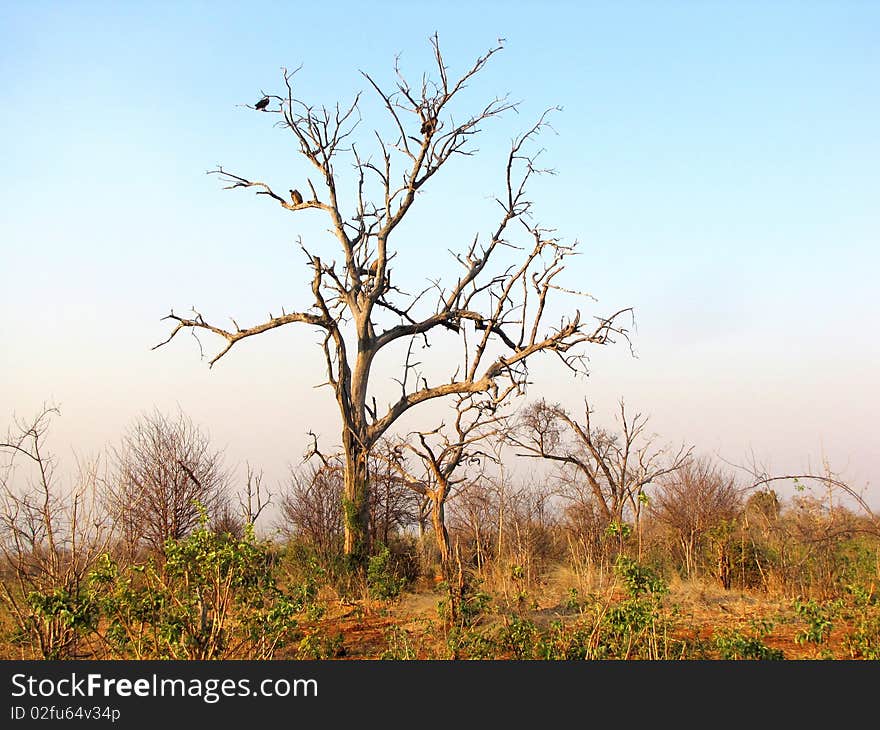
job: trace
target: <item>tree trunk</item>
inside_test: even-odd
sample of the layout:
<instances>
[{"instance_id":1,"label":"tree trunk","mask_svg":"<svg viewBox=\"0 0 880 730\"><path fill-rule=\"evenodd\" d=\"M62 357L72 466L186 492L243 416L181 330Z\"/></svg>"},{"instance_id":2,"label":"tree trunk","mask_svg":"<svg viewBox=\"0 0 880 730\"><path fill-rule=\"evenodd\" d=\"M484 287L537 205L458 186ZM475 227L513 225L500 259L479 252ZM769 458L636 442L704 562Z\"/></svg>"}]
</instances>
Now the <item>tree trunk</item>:
<instances>
[{"instance_id":1,"label":"tree trunk","mask_svg":"<svg viewBox=\"0 0 880 730\"><path fill-rule=\"evenodd\" d=\"M449 578L449 571L451 567L451 557L448 532L445 525L445 500L441 494L433 494L431 502L432 506L431 519L436 538L438 548L445 577Z\"/></svg>"},{"instance_id":2,"label":"tree trunk","mask_svg":"<svg viewBox=\"0 0 880 730\"><path fill-rule=\"evenodd\" d=\"M370 548L370 519L368 457L369 450L360 445L350 434L344 434L346 457L343 503L344 531L344 552L353 567L362 567L366 565Z\"/></svg>"},{"instance_id":3,"label":"tree trunk","mask_svg":"<svg viewBox=\"0 0 880 730\"><path fill-rule=\"evenodd\" d=\"M726 544L723 542L719 544L718 571L718 577L721 585L725 590L729 590L731 586L731 566L729 553Z\"/></svg>"},{"instance_id":4,"label":"tree trunk","mask_svg":"<svg viewBox=\"0 0 880 730\"><path fill-rule=\"evenodd\" d=\"M692 578L693 568L693 534L691 534L689 538L682 534L680 539L684 554L686 571L686 576L688 579Z\"/></svg>"},{"instance_id":5,"label":"tree trunk","mask_svg":"<svg viewBox=\"0 0 880 730\"><path fill-rule=\"evenodd\" d=\"M432 501L429 497L420 501L418 516L419 541L424 540L427 529L427 524L432 506Z\"/></svg>"}]
</instances>

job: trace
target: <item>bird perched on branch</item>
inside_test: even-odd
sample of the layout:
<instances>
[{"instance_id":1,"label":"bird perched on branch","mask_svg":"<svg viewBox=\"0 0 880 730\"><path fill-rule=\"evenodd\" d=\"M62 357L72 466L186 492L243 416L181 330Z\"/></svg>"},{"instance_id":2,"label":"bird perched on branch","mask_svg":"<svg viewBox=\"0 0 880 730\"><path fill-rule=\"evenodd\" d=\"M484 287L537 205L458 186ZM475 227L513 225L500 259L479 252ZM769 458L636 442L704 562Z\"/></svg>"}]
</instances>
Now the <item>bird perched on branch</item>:
<instances>
[{"instance_id":1,"label":"bird perched on branch","mask_svg":"<svg viewBox=\"0 0 880 730\"><path fill-rule=\"evenodd\" d=\"M369 266L365 267L361 267L357 269L358 277L366 277L375 278L378 272L378 259L375 259Z\"/></svg>"},{"instance_id":2,"label":"bird perched on branch","mask_svg":"<svg viewBox=\"0 0 880 730\"><path fill-rule=\"evenodd\" d=\"M289 190L291 199L294 205L300 205L303 201L302 195L300 194L298 190L293 189Z\"/></svg>"},{"instance_id":3,"label":"bird perched on branch","mask_svg":"<svg viewBox=\"0 0 880 730\"><path fill-rule=\"evenodd\" d=\"M433 118L427 118L423 123L420 129L421 134L432 134L436 128L437 120Z\"/></svg>"},{"instance_id":4,"label":"bird perched on branch","mask_svg":"<svg viewBox=\"0 0 880 730\"><path fill-rule=\"evenodd\" d=\"M269 105L270 101L269 97L264 97L255 104L255 109L265 111L267 106Z\"/></svg>"}]
</instances>

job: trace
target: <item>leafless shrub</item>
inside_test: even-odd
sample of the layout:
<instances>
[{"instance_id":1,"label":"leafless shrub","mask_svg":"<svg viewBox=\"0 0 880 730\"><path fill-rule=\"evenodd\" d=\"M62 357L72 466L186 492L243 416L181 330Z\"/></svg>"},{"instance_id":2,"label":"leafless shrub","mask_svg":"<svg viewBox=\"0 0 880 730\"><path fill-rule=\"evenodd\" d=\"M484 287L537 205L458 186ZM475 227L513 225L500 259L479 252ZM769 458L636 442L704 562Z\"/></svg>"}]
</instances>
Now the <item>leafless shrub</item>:
<instances>
[{"instance_id":1,"label":"leafless shrub","mask_svg":"<svg viewBox=\"0 0 880 730\"><path fill-rule=\"evenodd\" d=\"M211 522L211 527L215 532L228 533L238 538L243 537L248 526L254 527L257 520L267 507L271 504L272 492L263 487L263 471L257 471L247 463L246 468L245 486L238 492L236 505L224 495L218 500Z\"/></svg>"},{"instance_id":2,"label":"leafless shrub","mask_svg":"<svg viewBox=\"0 0 880 730\"><path fill-rule=\"evenodd\" d=\"M655 497L651 511L656 519L670 528L674 533L687 576L692 577L697 571L701 550L706 547L706 539L712 531L732 526L735 519L742 511L742 490L737 487L734 476L725 472L706 457L700 457L689 461L680 469L663 477L660 490ZM729 556L726 551L726 544L723 539L717 541L718 559L716 564L721 582L729 588Z\"/></svg>"},{"instance_id":3,"label":"leafless shrub","mask_svg":"<svg viewBox=\"0 0 880 730\"><path fill-rule=\"evenodd\" d=\"M208 435L181 412L173 418L155 410L138 418L126 431L119 446L113 450L115 469L113 483L107 494L110 509L119 526L125 544L132 553L144 545L157 554L162 554L166 540L185 537L197 527L202 514L214 519L226 512L227 492L230 476L223 464L220 452L212 449Z\"/></svg>"},{"instance_id":4,"label":"leafless shrub","mask_svg":"<svg viewBox=\"0 0 880 730\"><path fill-rule=\"evenodd\" d=\"M488 489L485 478L469 480L461 484L454 498L450 503L448 519L450 539L453 545L459 545L466 562L478 570L483 568L493 555L493 546L495 542L495 527L499 510L497 503L497 491Z\"/></svg>"},{"instance_id":5,"label":"leafless shrub","mask_svg":"<svg viewBox=\"0 0 880 730\"><path fill-rule=\"evenodd\" d=\"M99 461L79 464L79 472L71 489L63 490L57 485L55 475L56 459L46 448L45 439L52 417L59 414L58 408L45 408L30 422L18 421L0 445L5 462L0 473L0 551L2 555L2 575L0 579L0 596L10 611L24 658L62 659L93 655L89 642L89 629L94 617L87 593L87 576L100 554L107 550L112 537L112 524L97 497L101 478Z\"/></svg>"},{"instance_id":6,"label":"leafless shrub","mask_svg":"<svg viewBox=\"0 0 880 730\"><path fill-rule=\"evenodd\" d=\"M567 503L566 513L576 546L586 553L588 559L605 559L612 546L618 552L623 549L626 536L634 529L639 556L641 552L641 519L644 505L648 502L647 488L664 476L675 473L688 459L691 449L683 446L675 450L657 446L653 435L647 432L648 418L641 413L629 414L621 399L616 429L612 431L592 425L592 409L586 401L583 418L578 422L560 404L549 404L542 400L531 405L522 412L517 428L509 432L507 438L517 448L519 456L541 459L556 465L558 492ZM616 543L606 540L607 535L616 538Z\"/></svg>"},{"instance_id":7,"label":"leafless shrub","mask_svg":"<svg viewBox=\"0 0 880 730\"><path fill-rule=\"evenodd\" d=\"M496 474L482 474L481 478L463 483L450 502L449 522L450 536L456 552L473 573L480 576L486 587L498 592L505 600L516 602L524 600L527 593L537 587L550 565L565 558L565 543L559 528L559 513L552 496L538 484L525 481L517 482L510 480L501 467Z\"/></svg>"},{"instance_id":8,"label":"leafless shrub","mask_svg":"<svg viewBox=\"0 0 880 730\"><path fill-rule=\"evenodd\" d=\"M421 501L420 495L409 487L407 478L401 475L394 466L393 455L394 448L390 442L383 440L378 443L370 457L370 465L369 470L371 487L370 498L370 525L371 541L388 545L391 539L396 533L405 531L418 525Z\"/></svg>"},{"instance_id":9,"label":"leafless shrub","mask_svg":"<svg viewBox=\"0 0 880 730\"><path fill-rule=\"evenodd\" d=\"M309 464L300 469L291 469L286 490L281 493L279 505L280 511L279 529L290 538L299 539L314 549L319 560L328 565L342 550L343 525L342 496L344 483L341 465L330 462L322 465Z\"/></svg>"}]
</instances>

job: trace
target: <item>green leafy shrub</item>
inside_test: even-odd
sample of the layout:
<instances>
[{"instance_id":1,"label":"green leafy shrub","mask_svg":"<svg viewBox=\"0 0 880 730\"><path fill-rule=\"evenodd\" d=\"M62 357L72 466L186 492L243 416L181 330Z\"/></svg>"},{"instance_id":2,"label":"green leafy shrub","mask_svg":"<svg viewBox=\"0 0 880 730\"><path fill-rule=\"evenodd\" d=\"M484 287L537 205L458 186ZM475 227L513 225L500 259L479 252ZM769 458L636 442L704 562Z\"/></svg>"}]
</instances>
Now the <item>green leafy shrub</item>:
<instances>
[{"instance_id":1,"label":"green leafy shrub","mask_svg":"<svg viewBox=\"0 0 880 730\"><path fill-rule=\"evenodd\" d=\"M45 659L52 660L70 658L78 639L94 631L98 620L98 608L91 592L81 587L66 586L56 588L47 592L31 591L27 596L25 604L29 610L30 615L23 618L20 632L12 639L18 643L33 643L34 637L38 637L41 654ZM27 631L28 624L32 625L35 630Z\"/></svg>"},{"instance_id":2,"label":"green leafy shrub","mask_svg":"<svg viewBox=\"0 0 880 730\"><path fill-rule=\"evenodd\" d=\"M843 610L843 617L851 622L851 626L843 638L843 644L852 659L880 660L880 601L873 588L867 589L857 584L852 584L846 588L850 596L849 605Z\"/></svg>"},{"instance_id":3,"label":"green leafy shrub","mask_svg":"<svg viewBox=\"0 0 880 730\"><path fill-rule=\"evenodd\" d=\"M571 587L568 592L565 600L563 603L563 609L569 613L575 613L580 611L581 605L579 594L577 588Z\"/></svg>"},{"instance_id":4,"label":"green leafy shrub","mask_svg":"<svg viewBox=\"0 0 880 730\"><path fill-rule=\"evenodd\" d=\"M443 598L438 601L437 607L438 615L445 623L450 624L453 620L453 601L457 600L457 615L454 621L460 626L465 627L474 626L488 610L492 601L491 595L481 589L482 579L472 577L465 581L458 596L453 593L454 587L447 582L441 582L438 586L445 594Z\"/></svg>"},{"instance_id":5,"label":"green leafy shrub","mask_svg":"<svg viewBox=\"0 0 880 730\"><path fill-rule=\"evenodd\" d=\"M381 659L386 660L413 660L418 658L410 636L407 631L399 626L394 625L387 630L385 637L387 643L387 647L381 655Z\"/></svg>"},{"instance_id":6,"label":"green leafy shrub","mask_svg":"<svg viewBox=\"0 0 880 730\"><path fill-rule=\"evenodd\" d=\"M794 607L798 616L807 623L807 627L795 635L795 642L799 644L810 643L820 645L826 641L834 625L833 617L839 612L839 603L835 602L822 605L811 599L804 601L799 598L794 601Z\"/></svg>"},{"instance_id":7,"label":"green leafy shrub","mask_svg":"<svg viewBox=\"0 0 880 730\"><path fill-rule=\"evenodd\" d=\"M726 629L719 632L715 635L715 645L720 654L720 658L724 660L781 660L785 658L781 650L770 648L763 642L772 629L772 623L765 621L754 621L752 625L752 635L746 635L735 629Z\"/></svg>"},{"instance_id":8,"label":"green leafy shrub","mask_svg":"<svg viewBox=\"0 0 880 730\"><path fill-rule=\"evenodd\" d=\"M597 604L593 607L597 614L596 636L590 651L590 658L639 659L663 659L669 656L673 643L670 634L672 619L662 604L663 596L668 593L668 586L661 576L653 569L621 554L615 562L615 573L626 589L629 598L610 606Z\"/></svg>"},{"instance_id":9,"label":"green leafy shrub","mask_svg":"<svg viewBox=\"0 0 880 730\"><path fill-rule=\"evenodd\" d=\"M303 660L321 660L341 657L346 654L343 634L339 632L329 634L317 629L306 634L300 642L297 649L297 658Z\"/></svg>"},{"instance_id":10,"label":"green leafy shrub","mask_svg":"<svg viewBox=\"0 0 880 730\"><path fill-rule=\"evenodd\" d=\"M659 598L668 592L668 586L661 576L652 568L643 565L628 557L622 555L617 558L615 565L615 573L621 579L631 598L638 598L644 595L648 595Z\"/></svg>"},{"instance_id":11,"label":"green leafy shrub","mask_svg":"<svg viewBox=\"0 0 880 730\"><path fill-rule=\"evenodd\" d=\"M396 571L390 550L387 546L382 546L380 552L369 559L367 574L367 584L372 597L380 599L387 599L396 598L407 584L407 580Z\"/></svg>"},{"instance_id":12,"label":"green leafy shrub","mask_svg":"<svg viewBox=\"0 0 880 730\"><path fill-rule=\"evenodd\" d=\"M272 570L268 546L256 540L250 527L241 538L209 530L204 519L201 527L186 538L167 541L165 548L165 563L151 561L122 568L106 554L90 577L91 586L101 612L104 642L121 658L156 659L177 659L272 658L277 650L297 636L297 615L313 601L315 589L312 585L301 586L287 595L278 588Z\"/></svg>"},{"instance_id":13,"label":"green leafy shrub","mask_svg":"<svg viewBox=\"0 0 880 730\"><path fill-rule=\"evenodd\" d=\"M592 643L595 633L592 628L579 623L569 627L562 620L557 620L550 623L547 631L543 632L536 648L537 658L545 660L581 660L593 658Z\"/></svg>"},{"instance_id":14,"label":"green leafy shrub","mask_svg":"<svg viewBox=\"0 0 880 730\"><path fill-rule=\"evenodd\" d=\"M484 629L477 629L460 626L455 626L448 632L446 644L452 658L457 659L483 660L499 658L499 647L492 632Z\"/></svg>"},{"instance_id":15,"label":"green leafy shrub","mask_svg":"<svg viewBox=\"0 0 880 730\"><path fill-rule=\"evenodd\" d=\"M513 615L515 616L505 617L505 621L498 634L496 642L500 649L512 659L521 660L539 658L540 633L537 626L533 621Z\"/></svg>"}]
</instances>

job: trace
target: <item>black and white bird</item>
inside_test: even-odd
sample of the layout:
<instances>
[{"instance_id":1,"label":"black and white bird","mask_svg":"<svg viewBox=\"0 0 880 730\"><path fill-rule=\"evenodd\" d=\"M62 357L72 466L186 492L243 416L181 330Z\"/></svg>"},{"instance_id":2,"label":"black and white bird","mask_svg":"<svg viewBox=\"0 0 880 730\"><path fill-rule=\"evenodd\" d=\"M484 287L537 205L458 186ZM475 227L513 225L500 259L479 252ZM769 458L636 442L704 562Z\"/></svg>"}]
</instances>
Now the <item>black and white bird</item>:
<instances>
[{"instance_id":1,"label":"black and white bird","mask_svg":"<svg viewBox=\"0 0 880 730\"><path fill-rule=\"evenodd\" d=\"M292 189L289 191L291 199L294 205L300 205L303 201L302 196L298 190Z\"/></svg>"},{"instance_id":2,"label":"black and white bird","mask_svg":"<svg viewBox=\"0 0 880 730\"><path fill-rule=\"evenodd\" d=\"M266 107L269 105L270 101L269 97L264 97L255 104L255 109L265 111Z\"/></svg>"}]
</instances>

